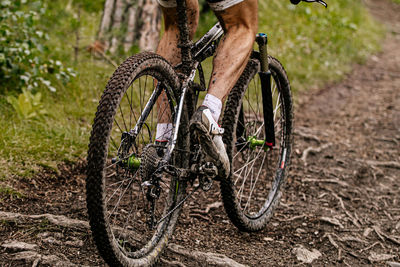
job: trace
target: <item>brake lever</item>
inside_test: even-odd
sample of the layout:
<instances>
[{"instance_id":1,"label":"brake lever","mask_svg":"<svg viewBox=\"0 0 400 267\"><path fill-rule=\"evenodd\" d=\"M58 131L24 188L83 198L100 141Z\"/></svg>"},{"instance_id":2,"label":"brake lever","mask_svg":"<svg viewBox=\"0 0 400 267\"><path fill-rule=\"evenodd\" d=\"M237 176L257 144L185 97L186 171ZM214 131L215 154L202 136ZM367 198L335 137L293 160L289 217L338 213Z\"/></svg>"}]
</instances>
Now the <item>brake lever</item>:
<instances>
[{"instance_id":1,"label":"brake lever","mask_svg":"<svg viewBox=\"0 0 400 267\"><path fill-rule=\"evenodd\" d=\"M317 2L322 5L326 8L328 7L327 3L322 0L318 0Z\"/></svg>"},{"instance_id":2,"label":"brake lever","mask_svg":"<svg viewBox=\"0 0 400 267\"><path fill-rule=\"evenodd\" d=\"M322 5L326 8L328 7L327 3L322 0L302 0L302 1L310 3L314 2L318 3Z\"/></svg>"}]
</instances>

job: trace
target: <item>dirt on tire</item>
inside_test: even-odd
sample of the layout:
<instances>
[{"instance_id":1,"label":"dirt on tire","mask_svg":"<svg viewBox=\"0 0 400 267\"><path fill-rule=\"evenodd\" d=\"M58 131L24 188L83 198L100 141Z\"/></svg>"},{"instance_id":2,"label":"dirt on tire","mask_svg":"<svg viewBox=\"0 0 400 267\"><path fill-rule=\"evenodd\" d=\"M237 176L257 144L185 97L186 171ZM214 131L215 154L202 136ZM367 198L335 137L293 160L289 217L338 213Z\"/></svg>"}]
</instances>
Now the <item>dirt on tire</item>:
<instances>
[{"instance_id":1,"label":"dirt on tire","mask_svg":"<svg viewBox=\"0 0 400 267\"><path fill-rule=\"evenodd\" d=\"M352 72L342 81L317 90L301 93L296 96L294 142L291 167L286 187L279 206L267 227L259 233L242 233L230 223L223 209L217 182L209 192L197 192L185 204L170 246L162 256L159 265L164 266L230 266L235 263L252 266L289 266L305 264L316 266L363 266L367 265L386 266L399 266L400 258L400 50L400 5L384 0L366 0L365 3L376 17L386 24L389 30L381 53L373 56L363 65L355 65ZM104 262L99 256L87 227L87 216L84 189L85 183L84 162L70 166L62 166L59 174L47 170L31 179L16 179L12 186L24 193L23 197L12 196L2 197L0 204L0 266L7 266L84 266L104 266ZM62 215L75 220L76 225L72 227L57 223L49 216L21 216L42 214ZM198 256L198 252L215 252L218 258L224 255L234 261L208 261ZM11 246L12 241L23 242L34 246ZM20 214L13 219L5 219L13 214ZM181 246L179 252L175 245ZM65 217L57 217L60 221Z\"/></svg>"}]
</instances>

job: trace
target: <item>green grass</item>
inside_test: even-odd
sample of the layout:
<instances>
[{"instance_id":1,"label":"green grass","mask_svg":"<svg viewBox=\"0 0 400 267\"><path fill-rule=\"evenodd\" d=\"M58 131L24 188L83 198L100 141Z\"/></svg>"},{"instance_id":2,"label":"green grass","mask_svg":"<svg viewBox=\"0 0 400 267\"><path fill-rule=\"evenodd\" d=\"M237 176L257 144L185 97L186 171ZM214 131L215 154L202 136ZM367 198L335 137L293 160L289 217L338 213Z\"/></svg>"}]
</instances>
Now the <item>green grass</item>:
<instances>
[{"instance_id":1,"label":"green grass","mask_svg":"<svg viewBox=\"0 0 400 267\"><path fill-rule=\"evenodd\" d=\"M24 195L17 191L9 187L6 187L0 186L0 204L3 200L3 198L23 198L24 196Z\"/></svg>"},{"instance_id":2,"label":"green grass","mask_svg":"<svg viewBox=\"0 0 400 267\"><path fill-rule=\"evenodd\" d=\"M85 156L92 121L97 104L107 81L113 72L115 68L104 61L93 58L85 49L94 40L99 20L99 14L91 14L83 12L81 33L82 39L80 47L84 48L80 52L77 64L73 60L73 47L75 43L75 38L68 24L69 16L63 13L59 16L60 21L55 21L55 31L48 31L50 38L48 45L52 48L49 55L60 58L65 64L74 67L78 74L66 87L59 82L56 94L43 89L43 103L48 115L41 119L24 120L17 117L11 106L6 103L5 96L0 96L0 180L11 176L30 177L42 168L46 168L58 172L57 165L64 162L74 162Z\"/></svg>"},{"instance_id":3,"label":"green grass","mask_svg":"<svg viewBox=\"0 0 400 267\"><path fill-rule=\"evenodd\" d=\"M270 53L279 59L287 70L294 91L309 89L339 79L345 73L349 71L353 63L362 63L368 55L380 49L380 40L383 36L383 28L369 16L366 10L358 0L350 1L341 0L328 2L330 6L326 9L320 5L302 3L297 6L292 5L286 1L272 0L274 1L259 1L260 7L260 31L268 33L270 40Z\"/></svg>"},{"instance_id":4,"label":"green grass","mask_svg":"<svg viewBox=\"0 0 400 267\"><path fill-rule=\"evenodd\" d=\"M77 10L64 8L67 4L61 1L54 1L58 4L51 5L50 17L42 23L51 37L49 43L51 48L50 55L60 58L66 65L74 67L79 75L67 85L58 84L56 94L42 90L44 107L49 113L42 119L23 120L17 117L12 108L6 101L5 96L0 96L0 181L14 177L30 177L43 168L58 172L57 165L64 162L74 162L86 156L88 141L92 122L98 101L108 79L114 71L114 67L103 61L93 58L84 49L80 51L78 63L73 63L73 49L75 38L70 21L72 14ZM370 54L379 50L379 42L383 35L383 28L369 17L359 0L350 1L346 0L329 1L329 8L325 10L322 6L303 4L296 6L289 5L289 1L272 0L268 1L259 1L260 9L260 32L268 33L270 41L270 53L280 59L286 68L294 91L306 90L339 79L350 69L353 63L361 63ZM81 44L83 48L93 42L101 15L82 11ZM199 34L204 33L216 20L212 14L203 15L200 23ZM209 73L211 60L209 60L206 67Z\"/></svg>"}]
</instances>

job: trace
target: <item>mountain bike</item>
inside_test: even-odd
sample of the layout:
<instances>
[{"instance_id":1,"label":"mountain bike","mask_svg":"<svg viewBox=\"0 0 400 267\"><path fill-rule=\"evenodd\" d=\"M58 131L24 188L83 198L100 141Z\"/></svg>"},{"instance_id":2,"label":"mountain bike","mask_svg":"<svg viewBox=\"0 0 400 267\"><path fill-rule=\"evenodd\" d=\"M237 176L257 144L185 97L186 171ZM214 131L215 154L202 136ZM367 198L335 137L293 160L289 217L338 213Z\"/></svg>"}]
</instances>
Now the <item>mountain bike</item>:
<instances>
[{"instance_id":1,"label":"mountain bike","mask_svg":"<svg viewBox=\"0 0 400 267\"><path fill-rule=\"evenodd\" d=\"M218 177L218 171L213 163L208 161L201 145L189 130L189 121L196 108L200 93L206 90L206 82L202 64L205 59L214 55L223 31L219 22L194 44L189 41L185 0L177 0L178 6L180 37L179 45L182 55L182 63L174 67L157 54L146 52L132 56L120 65L109 80L98 106L93 125L87 159L87 175L86 184L87 206L92 234L99 252L108 264L114 266L147 266L155 263L172 235L183 204L188 197L198 190L208 191L215 180L219 182L223 203L229 218L239 230L250 232L259 231L265 227L279 201L289 168L292 142L293 110L290 85L286 72L279 61L267 53L268 38L266 34L257 34L256 41L259 51L254 51L243 73L228 96L223 113L222 126L225 130L223 137L231 167L228 178ZM165 145L155 142L157 118L166 114L173 124L171 137ZM163 97L168 104L163 106L157 104L158 97Z\"/></svg>"}]
</instances>

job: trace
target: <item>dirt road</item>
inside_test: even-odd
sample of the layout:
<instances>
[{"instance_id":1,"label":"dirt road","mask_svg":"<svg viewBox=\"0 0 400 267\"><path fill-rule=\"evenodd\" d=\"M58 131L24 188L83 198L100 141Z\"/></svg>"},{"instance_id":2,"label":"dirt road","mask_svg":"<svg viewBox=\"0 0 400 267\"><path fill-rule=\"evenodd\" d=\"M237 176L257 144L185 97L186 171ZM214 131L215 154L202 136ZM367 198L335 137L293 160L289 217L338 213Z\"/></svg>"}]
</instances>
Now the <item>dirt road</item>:
<instances>
[{"instance_id":1,"label":"dirt road","mask_svg":"<svg viewBox=\"0 0 400 267\"><path fill-rule=\"evenodd\" d=\"M363 66L354 66L354 70L340 83L297 96L299 104L295 107L295 143L292 164L287 185L281 203L268 227L261 232L253 234L241 233L229 221L220 203L217 187L207 194L199 193L196 199L188 202L180 219L171 245L162 258L160 265L193 266L208 264L196 252L186 256L177 245L184 247L186 251L214 252L228 257L237 263L253 266L289 266L306 264L307 260L314 266L362 266L370 264L380 266L400 266L400 10L400 6L384 0L367 0L366 4L374 15L389 27L389 33L383 44L383 50L380 54L373 56ZM86 221L83 166L68 167L56 180L52 174L43 173L31 180L24 180L19 186L20 190L26 192L27 198L7 198L0 205L0 266L41 266L61 264L65 266L82 265L95 266L104 265L91 240ZM10 240L25 242L32 246L18 248ZM199 213L198 209L205 209L208 204L212 206L208 213ZM63 215L76 220L69 220L52 215ZM42 216L24 216L46 214Z\"/></svg>"}]
</instances>

